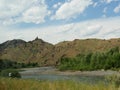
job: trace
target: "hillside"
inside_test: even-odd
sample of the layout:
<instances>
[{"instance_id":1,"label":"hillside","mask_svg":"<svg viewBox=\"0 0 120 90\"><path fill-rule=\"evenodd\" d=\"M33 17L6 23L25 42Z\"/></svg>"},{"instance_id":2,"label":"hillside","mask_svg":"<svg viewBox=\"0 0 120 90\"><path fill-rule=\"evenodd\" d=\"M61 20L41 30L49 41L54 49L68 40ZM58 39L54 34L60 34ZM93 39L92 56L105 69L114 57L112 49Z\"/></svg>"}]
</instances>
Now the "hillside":
<instances>
[{"instance_id":1,"label":"hillside","mask_svg":"<svg viewBox=\"0 0 120 90\"><path fill-rule=\"evenodd\" d=\"M120 39L112 39L108 40L96 39L84 39L82 40L76 39L73 41L69 41L61 42L55 45L56 49L58 49L59 49L61 54L65 53L64 54L64 55L69 56L76 56L77 54L84 53L94 52L92 53L97 52L103 52L112 48L116 47L120 47ZM58 50L54 50L56 51Z\"/></svg>"},{"instance_id":2,"label":"hillside","mask_svg":"<svg viewBox=\"0 0 120 90\"><path fill-rule=\"evenodd\" d=\"M43 40L36 38L36 39L32 41L26 42L22 40L16 40L8 41L0 45L0 59L5 59L14 60L20 62L39 62L41 64L46 64L47 62L48 61L51 61L52 59L52 54L54 47L53 45L43 41ZM52 62L48 62L49 63L49 64L53 64Z\"/></svg>"},{"instance_id":3,"label":"hillside","mask_svg":"<svg viewBox=\"0 0 120 90\"><path fill-rule=\"evenodd\" d=\"M1 44L0 45L0 59L7 59L19 62L37 62L41 65L56 65L61 57L73 57L81 53L98 52L103 52L107 51L112 48L116 47L120 47L120 38L116 39L105 40L97 39L86 39L82 40L76 39L73 41L67 41L61 42L55 45L53 45L40 39L36 38L35 40L27 42L22 40L13 40L5 42Z\"/></svg>"}]
</instances>

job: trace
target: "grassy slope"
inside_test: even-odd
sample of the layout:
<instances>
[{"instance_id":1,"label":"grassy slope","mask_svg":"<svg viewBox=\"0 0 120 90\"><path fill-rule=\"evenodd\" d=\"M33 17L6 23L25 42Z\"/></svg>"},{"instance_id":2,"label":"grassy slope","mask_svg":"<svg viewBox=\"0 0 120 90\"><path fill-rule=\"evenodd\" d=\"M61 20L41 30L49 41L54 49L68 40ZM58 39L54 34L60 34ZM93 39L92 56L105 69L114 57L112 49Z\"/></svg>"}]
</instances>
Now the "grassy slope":
<instances>
[{"instance_id":1,"label":"grassy slope","mask_svg":"<svg viewBox=\"0 0 120 90\"><path fill-rule=\"evenodd\" d=\"M60 58L64 56L65 57L75 57L77 55L82 53L83 54L91 52L95 53L96 52L103 52L107 51L112 48L117 47L117 46L120 47L120 38L116 39L105 40L97 39L85 39L81 40L77 39L73 41L68 41L59 43L55 45L49 44L51 43L44 42L44 41L40 39L36 39L32 41L26 42L22 40L16 40L8 41L2 44L0 44L0 59L4 59L13 60L19 62L37 62L41 65L56 65L59 61Z\"/></svg>"},{"instance_id":2,"label":"grassy slope","mask_svg":"<svg viewBox=\"0 0 120 90\"><path fill-rule=\"evenodd\" d=\"M117 46L120 47L120 39L112 39L108 40L98 39L85 39L81 40L77 39L73 41L68 41L59 43L56 45L55 46L60 49L60 52L57 54L62 53L60 54L65 54L67 56L76 56L77 54L84 53L94 52L92 53L97 52L103 52L107 51L112 48L117 47Z\"/></svg>"},{"instance_id":3,"label":"grassy slope","mask_svg":"<svg viewBox=\"0 0 120 90\"><path fill-rule=\"evenodd\" d=\"M82 84L77 82L69 81L52 81L54 82L46 81L40 81L30 80L16 79L4 78L0 78L0 90L118 90L114 88L113 85L95 84L97 85Z\"/></svg>"}]
</instances>

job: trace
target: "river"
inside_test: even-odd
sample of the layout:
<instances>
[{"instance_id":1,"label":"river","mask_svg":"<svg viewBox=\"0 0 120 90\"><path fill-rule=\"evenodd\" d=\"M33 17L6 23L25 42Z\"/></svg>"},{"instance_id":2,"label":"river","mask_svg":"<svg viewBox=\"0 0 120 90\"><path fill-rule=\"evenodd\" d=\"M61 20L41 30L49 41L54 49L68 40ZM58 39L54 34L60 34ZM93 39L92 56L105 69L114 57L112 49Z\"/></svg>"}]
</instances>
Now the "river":
<instances>
[{"instance_id":1,"label":"river","mask_svg":"<svg viewBox=\"0 0 120 90\"><path fill-rule=\"evenodd\" d=\"M22 78L26 79L30 79L43 80L48 80L52 81L57 80L71 80L81 82L94 83L101 82L105 82L105 80L104 76L109 75L116 74L114 73L119 74L119 72L113 71L83 71L85 72L77 71L63 71L65 72L60 71L53 67L39 67L37 68L25 68L21 70L24 70L20 72L20 73L22 77Z\"/></svg>"}]
</instances>

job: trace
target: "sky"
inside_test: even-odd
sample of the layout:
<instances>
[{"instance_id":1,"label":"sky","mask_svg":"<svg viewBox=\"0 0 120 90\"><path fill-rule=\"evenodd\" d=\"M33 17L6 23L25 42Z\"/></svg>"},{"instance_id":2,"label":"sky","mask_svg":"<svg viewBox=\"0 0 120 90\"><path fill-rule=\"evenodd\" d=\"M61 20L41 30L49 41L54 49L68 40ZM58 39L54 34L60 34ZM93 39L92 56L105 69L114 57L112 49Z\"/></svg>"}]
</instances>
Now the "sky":
<instances>
[{"instance_id":1,"label":"sky","mask_svg":"<svg viewBox=\"0 0 120 90\"><path fill-rule=\"evenodd\" d=\"M30 41L38 37L43 40L47 42L55 44L62 41L70 41L76 39L81 39L94 38L103 39L120 38L120 0L0 0L0 43L2 43L8 40L17 39L22 39L26 41Z\"/></svg>"}]
</instances>

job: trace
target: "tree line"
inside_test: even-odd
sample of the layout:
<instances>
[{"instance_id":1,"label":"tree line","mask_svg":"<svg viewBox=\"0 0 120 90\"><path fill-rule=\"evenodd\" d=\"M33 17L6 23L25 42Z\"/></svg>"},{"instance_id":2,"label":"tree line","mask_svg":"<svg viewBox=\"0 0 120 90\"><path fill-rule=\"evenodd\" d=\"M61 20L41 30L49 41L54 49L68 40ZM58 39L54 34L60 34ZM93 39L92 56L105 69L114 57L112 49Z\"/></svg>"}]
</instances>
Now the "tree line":
<instances>
[{"instance_id":1,"label":"tree line","mask_svg":"<svg viewBox=\"0 0 120 90\"><path fill-rule=\"evenodd\" d=\"M38 63L30 63L32 62L26 63L19 63L14 61L8 60L6 60L0 59L0 71L6 69L15 69L20 68L33 67L37 67L38 65Z\"/></svg>"},{"instance_id":2,"label":"tree line","mask_svg":"<svg viewBox=\"0 0 120 90\"><path fill-rule=\"evenodd\" d=\"M60 63L58 67L60 70L82 70L80 71L85 70L93 70L106 69L104 70L111 69L116 69L120 68L120 51L119 47L114 47L116 48L113 48L106 52L102 53L98 52L94 53L82 54L80 54L73 58L62 57L60 61Z\"/></svg>"}]
</instances>

